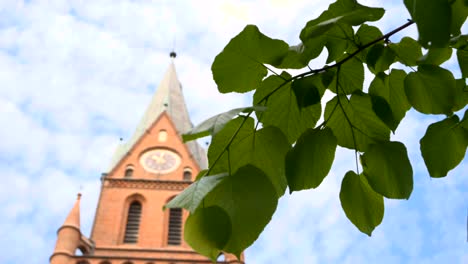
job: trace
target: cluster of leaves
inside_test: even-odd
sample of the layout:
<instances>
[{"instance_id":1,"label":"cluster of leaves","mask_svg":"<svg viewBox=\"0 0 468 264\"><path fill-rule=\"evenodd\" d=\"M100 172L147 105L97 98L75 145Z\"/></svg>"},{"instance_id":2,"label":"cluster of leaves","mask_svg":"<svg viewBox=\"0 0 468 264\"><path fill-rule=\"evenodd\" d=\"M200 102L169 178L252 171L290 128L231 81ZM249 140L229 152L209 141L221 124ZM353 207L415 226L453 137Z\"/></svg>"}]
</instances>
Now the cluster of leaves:
<instances>
[{"instance_id":1,"label":"cluster of leaves","mask_svg":"<svg viewBox=\"0 0 468 264\"><path fill-rule=\"evenodd\" d=\"M184 135L185 141L211 135L212 141L208 151L209 169L201 172L193 184L169 203L166 207L181 207L191 211L185 226L185 240L198 252L215 260L220 252L229 252L239 256L243 250L254 242L270 220L279 199L288 187L290 192L318 187L330 171L337 146L356 150L356 171L348 171L342 180L340 199L345 214L358 229L370 236L375 227L381 223L384 213L384 199L409 199L413 188L413 172L404 143L390 140L390 133L395 131L409 109L413 108L423 114L443 115L442 120L430 125L420 141L421 153L431 177L443 177L463 160L468 144L468 110L461 120L454 112L462 110L468 104L468 89L465 81L468 76L468 36L459 31L468 14L468 3L463 0L403 0L412 20L384 35L379 29L365 23L379 20L384 15L384 9L364 6L353 0L338 0L317 18L308 22L300 34L301 44L291 47L284 41L270 38L261 33L256 26L250 25L232 39L211 65L214 78L221 93L254 91L252 107L239 108L214 116ZM415 23L419 33L418 41L406 36L397 43L390 42L390 36ZM439 66L451 57L455 50L461 72L462 79L455 79L452 72ZM328 52L327 65L320 69L307 68L310 61L318 57L325 47ZM294 76L284 71L280 74L273 72L273 67L277 69L307 69L304 73ZM322 114L321 101L326 89L334 94ZM369 87L364 89L364 66L375 76ZM396 62L408 66L409 71L391 68ZM359 173L359 161L363 169ZM316 124L322 116L324 121Z\"/></svg>"}]
</instances>

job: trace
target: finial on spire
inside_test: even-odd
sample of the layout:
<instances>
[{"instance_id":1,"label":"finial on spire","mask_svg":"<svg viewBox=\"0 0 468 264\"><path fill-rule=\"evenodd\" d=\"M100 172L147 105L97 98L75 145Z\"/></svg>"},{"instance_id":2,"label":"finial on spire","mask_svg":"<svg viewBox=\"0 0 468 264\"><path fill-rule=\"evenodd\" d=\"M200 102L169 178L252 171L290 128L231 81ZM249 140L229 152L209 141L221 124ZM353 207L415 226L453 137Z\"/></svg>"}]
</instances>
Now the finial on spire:
<instances>
[{"instance_id":1,"label":"finial on spire","mask_svg":"<svg viewBox=\"0 0 468 264\"><path fill-rule=\"evenodd\" d=\"M170 57L172 58L176 58L177 55L175 51L171 51L170 53Z\"/></svg>"}]
</instances>

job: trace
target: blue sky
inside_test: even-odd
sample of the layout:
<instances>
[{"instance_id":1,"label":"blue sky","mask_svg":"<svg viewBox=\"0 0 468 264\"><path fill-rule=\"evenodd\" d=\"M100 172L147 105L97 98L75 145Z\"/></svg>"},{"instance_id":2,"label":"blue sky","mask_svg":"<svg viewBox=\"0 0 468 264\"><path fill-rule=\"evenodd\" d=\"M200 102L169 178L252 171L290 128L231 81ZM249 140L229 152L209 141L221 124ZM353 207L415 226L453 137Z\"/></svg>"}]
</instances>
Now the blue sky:
<instances>
[{"instance_id":1,"label":"blue sky","mask_svg":"<svg viewBox=\"0 0 468 264\"><path fill-rule=\"evenodd\" d=\"M57 228L62 224L75 199L77 193L82 187L82 230L85 235L89 235L100 186L99 175L106 170L120 137L129 138L170 62L168 53L174 46L179 55L175 63L193 122L198 123L216 113L236 107L250 105L249 96L236 94L220 95L217 91L210 72L211 63L227 42L247 24L256 24L266 35L287 40L291 44L298 44L298 34L307 21L314 18L327 7L330 1L274 1L96 1L38 1L0 0L0 167L2 183L0 187L0 263L46 263L54 247ZM340 148L330 174L318 189L286 195L281 198L277 212L263 234L246 252L247 263L468 263L467 236L468 190L468 163L466 159L444 179L431 179L420 156L419 141L430 123L441 120L443 116L424 117L415 111L410 111L394 137L407 145L414 171L414 190L409 200L385 200L385 218L370 238L362 234L348 221L341 208L338 197L341 180L346 171L354 169L354 153ZM359 1L365 5L385 6L387 13L378 24L385 32L405 22L408 16L400 1ZM456 77L460 76L455 58L453 58L444 65L453 69ZM326 53L310 65L319 67L323 63ZM415 26L404 31L417 37ZM399 35L391 40L398 41Z\"/></svg>"}]
</instances>

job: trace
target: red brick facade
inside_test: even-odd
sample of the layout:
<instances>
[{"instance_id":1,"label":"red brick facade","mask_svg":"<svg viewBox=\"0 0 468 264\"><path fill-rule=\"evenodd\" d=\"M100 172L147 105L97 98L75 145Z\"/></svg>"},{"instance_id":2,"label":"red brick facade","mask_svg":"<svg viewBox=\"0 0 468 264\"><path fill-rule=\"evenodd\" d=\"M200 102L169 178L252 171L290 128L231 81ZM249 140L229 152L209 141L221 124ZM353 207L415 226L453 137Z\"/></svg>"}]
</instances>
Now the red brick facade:
<instances>
[{"instance_id":1,"label":"red brick facade","mask_svg":"<svg viewBox=\"0 0 468 264\"><path fill-rule=\"evenodd\" d=\"M91 234L89 239L81 234L79 223L79 198L70 213L65 223L58 231L58 236L55 250L50 259L50 264L157 264L211 263L207 258L196 253L187 245L183 239L180 245L168 245L169 210L163 211L163 205L189 185L196 176L200 170L188 147L183 142L171 118L167 113L163 112L136 142L125 155L109 173L103 175L100 195ZM169 151L176 154L176 168L167 173L154 173L147 169L143 165L142 155L153 150L160 150ZM138 241L134 243L124 243L124 239L130 204L137 201L141 206L138 235ZM226 254L220 263L244 263L243 260L239 262L234 256ZM129 167L133 170L131 177L126 177L126 171ZM184 172L191 172L191 180L184 178ZM79 256L75 255L76 249L80 249L83 254ZM182 216L184 222L188 214L184 209Z\"/></svg>"}]
</instances>

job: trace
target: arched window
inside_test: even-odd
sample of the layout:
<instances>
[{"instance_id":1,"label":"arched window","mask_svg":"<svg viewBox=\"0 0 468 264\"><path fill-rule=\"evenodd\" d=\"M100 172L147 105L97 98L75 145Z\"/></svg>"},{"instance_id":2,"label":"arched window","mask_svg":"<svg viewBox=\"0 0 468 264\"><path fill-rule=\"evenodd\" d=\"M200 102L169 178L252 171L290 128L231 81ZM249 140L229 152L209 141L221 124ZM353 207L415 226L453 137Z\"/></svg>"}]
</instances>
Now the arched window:
<instances>
[{"instance_id":1,"label":"arched window","mask_svg":"<svg viewBox=\"0 0 468 264\"><path fill-rule=\"evenodd\" d=\"M142 207L141 203L137 201L131 203L129 208L127 222L126 226L124 239L124 243L138 243L139 228L141 215Z\"/></svg>"},{"instance_id":2,"label":"arched window","mask_svg":"<svg viewBox=\"0 0 468 264\"><path fill-rule=\"evenodd\" d=\"M220 253L217 259L217 262L225 262L226 260L225 255L222 253Z\"/></svg>"},{"instance_id":3,"label":"arched window","mask_svg":"<svg viewBox=\"0 0 468 264\"><path fill-rule=\"evenodd\" d=\"M107 261L103 261L98 264L111 264L111 262Z\"/></svg>"},{"instance_id":4,"label":"arched window","mask_svg":"<svg viewBox=\"0 0 468 264\"><path fill-rule=\"evenodd\" d=\"M76 264L89 264L89 262L85 260L79 260L79 262L78 260Z\"/></svg>"},{"instance_id":5,"label":"arched window","mask_svg":"<svg viewBox=\"0 0 468 264\"><path fill-rule=\"evenodd\" d=\"M122 264L134 264L132 262L128 261L127 261Z\"/></svg>"},{"instance_id":6,"label":"arched window","mask_svg":"<svg viewBox=\"0 0 468 264\"><path fill-rule=\"evenodd\" d=\"M179 245L181 244L182 222L182 209L180 208L171 208L169 211L169 216L168 237L168 245Z\"/></svg>"},{"instance_id":7,"label":"arched window","mask_svg":"<svg viewBox=\"0 0 468 264\"><path fill-rule=\"evenodd\" d=\"M77 248L76 248L75 252L75 256L82 256L87 255L87 251L86 248L85 248L81 246Z\"/></svg>"},{"instance_id":8,"label":"arched window","mask_svg":"<svg viewBox=\"0 0 468 264\"><path fill-rule=\"evenodd\" d=\"M192 172L190 168L185 168L183 174L183 179L186 181L191 181L192 179Z\"/></svg>"},{"instance_id":9,"label":"arched window","mask_svg":"<svg viewBox=\"0 0 468 264\"><path fill-rule=\"evenodd\" d=\"M133 173L134 171L133 166L127 166L126 170L125 171L124 176L125 178L129 178L133 177Z\"/></svg>"}]
</instances>

